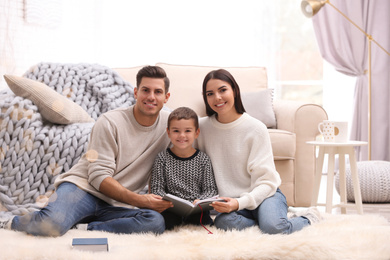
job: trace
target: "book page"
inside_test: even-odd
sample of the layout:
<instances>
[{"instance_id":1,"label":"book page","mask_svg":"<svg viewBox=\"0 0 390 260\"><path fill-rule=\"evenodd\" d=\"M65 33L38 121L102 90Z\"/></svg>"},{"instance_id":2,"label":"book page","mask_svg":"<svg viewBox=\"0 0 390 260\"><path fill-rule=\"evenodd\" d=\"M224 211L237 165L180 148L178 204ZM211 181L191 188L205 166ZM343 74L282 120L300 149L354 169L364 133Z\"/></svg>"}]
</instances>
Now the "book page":
<instances>
[{"instance_id":1,"label":"book page","mask_svg":"<svg viewBox=\"0 0 390 260\"><path fill-rule=\"evenodd\" d=\"M200 203L201 205L206 203L208 202L211 203L215 201L225 201L221 199L219 199L219 195L216 195L216 196L209 198L197 201L197 202L193 205L198 206Z\"/></svg>"},{"instance_id":2,"label":"book page","mask_svg":"<svg viewBox=\"0 0 390 260\"><path fill-rule=\"evenodd\" d=\"M170 201L174 200L175 201L179 201L188 205L192 207L194 207L194 204L191 202L176 196L171 194L167 194L162 198L165 199L170 200Z\"/></svg>"},{"instance_id":3,"label":"book page","mask_svg":"<svg viewBox=\"0 0 390 260\"><path fill-rule=\"evenodd\" d=\"M198 213L199 213L203 210L211 210L214 208L213 207L209 205L214 201L224 201L223 199L219 199L218 196L219 195L209 198L198 201L196 204L192 204L192 202L188 201L174 195L170 194L165 194L163 198L165 200L171 201L173 203L174 207L167 209L170 211L183 216L187 216L191 214Z\"/></svg>"}]
</instances>

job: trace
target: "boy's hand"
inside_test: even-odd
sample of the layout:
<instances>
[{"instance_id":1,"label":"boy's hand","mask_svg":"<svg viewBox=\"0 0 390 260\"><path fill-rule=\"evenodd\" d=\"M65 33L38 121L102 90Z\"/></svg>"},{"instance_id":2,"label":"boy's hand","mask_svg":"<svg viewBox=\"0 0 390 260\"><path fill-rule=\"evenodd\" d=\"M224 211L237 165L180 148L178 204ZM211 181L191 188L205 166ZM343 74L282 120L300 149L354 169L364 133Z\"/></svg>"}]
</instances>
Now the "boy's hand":
<instances>
[{"instance_id":1,"label":"boy's hand","mask_svg":"<svg viewBox=\"0 0 390 260\"><path fill-rule=\"evenodd\" d=\"M220 198L225 200L225 202L214 202L211 204L217 212L224 213L229 213L233 211L237 211L239 207L239 204L237 200L233 198L225 197L220 197Z\"/></svg>"}]
</instances>

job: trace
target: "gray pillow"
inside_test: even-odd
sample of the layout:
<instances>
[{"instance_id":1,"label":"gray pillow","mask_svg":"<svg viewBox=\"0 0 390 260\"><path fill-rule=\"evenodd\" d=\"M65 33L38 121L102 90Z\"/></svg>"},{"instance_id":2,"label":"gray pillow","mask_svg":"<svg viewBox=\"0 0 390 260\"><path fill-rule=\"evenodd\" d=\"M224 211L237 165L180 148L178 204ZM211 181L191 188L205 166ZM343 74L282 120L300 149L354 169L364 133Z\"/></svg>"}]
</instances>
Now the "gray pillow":
<instances>
[{"instance_id":1,"label":"gray pillow","mask_svg":"<svg viewBox=\"0 0 390 260\"><path fill-rule=\"evenodd\" d=\"M252 92L245 92L241 93L242 102L247 113L253 117L261 121L269 128L276 128L276 119L273 107L273 89L265 89L260 91Z\"/></svg>"}]
</instances>

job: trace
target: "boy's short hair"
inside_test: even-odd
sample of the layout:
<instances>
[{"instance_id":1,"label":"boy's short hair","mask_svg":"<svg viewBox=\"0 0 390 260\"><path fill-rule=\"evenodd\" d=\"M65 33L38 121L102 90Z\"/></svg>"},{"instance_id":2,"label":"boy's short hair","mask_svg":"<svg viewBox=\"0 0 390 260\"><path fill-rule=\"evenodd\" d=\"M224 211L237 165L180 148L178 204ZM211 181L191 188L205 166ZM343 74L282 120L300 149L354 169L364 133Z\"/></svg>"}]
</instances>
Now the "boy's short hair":
<instances>
[{"instance_id":1,"label":"boy's short hair","mask_svg":"<svg viewBox=\"0 0 390 260\"><path fill-rule=\"evenodd\" d=\"M193 119L196 131L199 127L198 117L195 111L190 108L186 107L180 107L171 112L168 118L168 126L167 124L168 129L170 128L170 124L172 120L179 120L184 119L186 120Z\"/></svg>"},{"instance_id":2,"label":"boy's short hair","mask_svg":"<svg viewBox=\"0 0 390 260\"><path fill-rule=\"evenodd\" d=\"M158 66L146 66L141 69L138 72L136 76L136 80L137 88L139 88L141 82L143 77L154 78L160 78L164 80L164 82L165 92L168 93L169 92L169 88L170 82L164 69Z\"/></svg>"}]
</instances>

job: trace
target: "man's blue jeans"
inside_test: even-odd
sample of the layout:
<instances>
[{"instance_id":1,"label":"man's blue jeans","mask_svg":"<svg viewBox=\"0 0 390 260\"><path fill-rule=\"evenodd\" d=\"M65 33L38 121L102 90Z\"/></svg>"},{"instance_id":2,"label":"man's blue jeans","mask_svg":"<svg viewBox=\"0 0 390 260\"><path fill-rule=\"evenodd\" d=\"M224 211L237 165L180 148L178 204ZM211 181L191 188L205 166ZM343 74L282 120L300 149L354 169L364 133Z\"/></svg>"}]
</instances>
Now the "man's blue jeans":
<instances>
[{"instance_id":1,"label":"man's blue jeans","mask_svg":"<svg viewBox=\"0 0 390 260\"><path fill-rule=\"evenodd\" d=\"M268 234L290 234L296 231L300 230L306 226L311 225L307 218L303 217L298 217L290 219L287 218L288 207L286 199L280 189L277 189L276 193L272 196L266 199L254 210L248 210L246 209L229 213L219 213L216 217L214 222L216 227L225 230L234 230L232 229L241 230L253 226L258 225L261 231Z\"/></svg>"},{"instance_id":2,"label":"man's blue jeans","mask_svg":"<svg viewBox=\"0 0 390 260\"><path fill-rule=\"evenodd\" d=\"M11 227L14 230L26 232L33 235L42 236L60 236L64 234L75 225L79 223L88 223L88 230L95 230L126 234L146 232L153 232L157 234L163 233L165 229L164 219L161 214L155 211L147 209L132 209L112 206L100 199L80 189L75 185L71 183L62 183L57 189L50 199L51 201L53 196L57 197L48 204L45 208L27 215L14 217Z\"/></svg>"}]
</instances>

